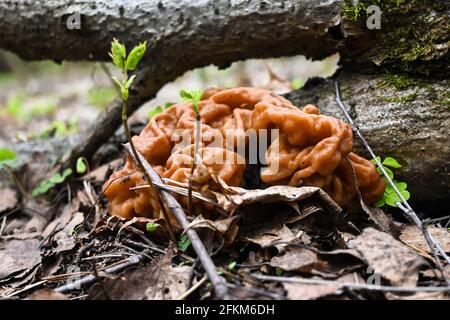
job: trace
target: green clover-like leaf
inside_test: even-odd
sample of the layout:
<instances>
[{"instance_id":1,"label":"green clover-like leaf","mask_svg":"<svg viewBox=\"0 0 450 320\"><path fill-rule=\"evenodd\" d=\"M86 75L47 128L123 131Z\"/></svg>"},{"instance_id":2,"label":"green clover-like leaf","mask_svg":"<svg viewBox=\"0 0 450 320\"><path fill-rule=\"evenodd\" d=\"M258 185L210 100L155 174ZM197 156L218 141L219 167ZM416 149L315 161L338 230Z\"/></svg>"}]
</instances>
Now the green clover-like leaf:
<instances>
[{"instance_id":1,"label":"green clover-like leaf","mask_svg":"<svg viewBox=\"0 0 450 320\"><path fill-rule=\"evenodd\" d=\"M191 242L187 235L183 235L178 242L178 247L179 247L181 251L185 252L189 246L190 246Z\"/></svg>"},{"instance_id":2,"label":"green clover-like leaf","mask_svg":"<svg viewBox=\"0 0 450 320\"><path fill-rule=\"evenodd\" d=\"M406 190L407 187L407 183L403 182L396 182L396 186L399 191Z\"/></svg>"},{"instance_id":3,"label":"green clover-like leaf","mask_svg":"<svg viewBox=\"0 0 450 320\"><path fill-rule=\"evenodd\" d=\"M67 177L71 175L73 170L69 168L64 170L63 174L58 173L54 175L48 179L41 182L32 192L32 196L36 196L47 193L50 189L51 189L57 184L59 184L65 181Z\"/></svg>"},{"instance_id":4,"label":"green clover-like leaf","mask_svg":"<svg viewBox=\"0 0 450 320\"><path fill-rule=\"evenodd\" d=\"M284 270L279 267L276 267L275 272L277 276L282 276L284 272Z\"/></svg>"},{"instance_id":5,"label":"green clover-like leaf","mask_svg":"<svg viewBox=\"0 0 450 320\"><path fill-rule=\"evenodd\" d=\"M230 262L227 268L229 269L227 270L233 270L236 266L237 262L235 261L231 261L233 262Z\"/></svg>"},{"instance_id":6,"label":"green clover-like leaf","mask_svg":"<svg viewBox=\"0 0 450 320\"><path fill-rule=\"evenodd\" d=\"M146 41L143 43L141 43L133 48L133 49L130 53L126 61L126 69L130 71L132 71L136 69L138 65L145 53L147 48L147 43Z\"/></svg>"},{"instance_id":7,"label":"green clover-like leaf","mask_svg":"<svg viewBox=\"0 0 450 320\"><path fill-rule=\"evenodd\" d=\"M404 182L398 182L394 180L393 181L395 185L399 191L406 190L407 186L408 185ZM386 191L388 194L394 192L395 192L391 185L388 183L386 179L385 178L386 186Z\"/></svg>"},{"instance_id":8,"label":"green clover-like leaf","mask_svg":"<svg viewBox=\"0 0 450 320\"><path fill-rule=\"evenodd\" d=\"M58 184L64 182L64 177L60 174L58 173L49 178L49 182L55 185L56 184Z\"/></svg>"},{"instance_id":9,"label":"green clover-like leaf","mask_svg":"<svg viewBox=\"0 0 450 320\"><path fill-rule=\"evenodd\" d=\"M82 174L86 173L87 169L87 160L83 157L81 157L77 159L76 167L76 171L78 174Z\"/></svg>"},{"instance_id":10,"label":"green clover-like leaf","mask_svg":"<svg viewBox=\"0 0 450 320\"><path fill-rule=\"evenodd\" d=\"M399 168L403 167L397 162L397 160L391 157L386 157L383 162L382 161L383 166L388 166L394 168Z\"/></svg>"},{"instance_id":11,"label":"green clover-like leaf","mask_svg":"<svg viewBox=\"0 0 450 320\"><path fill-rule=\"evenodd\" d=\"M381 163L381 157L378 156L377 155L376 160L379 160L377 161ZM369 160L374 164L377 165L377 162L373 159Z\"/></svg>"},{"instance_id":12,"label":"green clover-like leaf","mask_svg":"<svg viewBox=\"0 0 450 320\"><path fill-rule=\"evenodd\" d=\"M396 203L401 201L400 197L394 192L395 193L390 193L386 198L386 204L393 207L397 207ZM407 190L403 190L401 191L400 192L402 196L403 196L405 200L409 200L410 196L410 194Z\"/></svg>"},{"instance_id":13,"label":"green clover-like leaf","mask_svg":"<svg viewBox=\"0 0 450 320\"><path fill-rule=\"evenodd\" d=\"M13 150L6 148L2 147L4 148L0 148L0 161L10 160L14 160L16 158L16 154Z\"/></svg>"},{"instance_id":14,"label":"green clover-like leaf","mask_svg":"<svg viewBox=\"0 0 450 320\"><path fill-rule=\"evenodd\" d=\"M382 197L374 204L374 207L379 208L383 207L386 203L386 198L387 196L385 192Z\"/></svg>"},{"instance_id":15,"label":"green clover-like leaf","mask_svg":"<svg viewBox=\"0 0 450 320\"><path fill-rule=\"evenodd\" d=\"M390 179L392 180L394 176L393 171L388 168L384 166L383 167L383 168L387 174ZM380 168L377 167L377 171L380 175L384 175L383 174Z\"/></svg>"},{"instance_id":16,"label":"green clover-like leaf","mask_svg":"<svg viewBox=\"0 0 450 320\"><path fill-rule=\"evenodd\" d=\"M1 170L5 167L15 168L19 163L16 158L16 153L12 150L8 148L0 148L0 170Z\"/></svg>"},{"instance_id":17,"label":"green clover-like leaf","mask_svg":"<svg viewBox=\"0 0 450 320\"><path fill-rule=\"evenodd\" d=\"M149 232L155 232L160 226L160 224L156 223L147 223L146 226L146 230Z\"/></svg>"},{"instance_id":18,"label":"green clover-like leaf","mask_svg":"<svg viewBox=\"0 0 450 320\"><path fill-rule=\"evenodd\" d=\"M156 115L162 112L163 110L162 106L157 106L157 107L149 111L148 116L149 120L150 119Z\"/></svg>"}]
</instances>

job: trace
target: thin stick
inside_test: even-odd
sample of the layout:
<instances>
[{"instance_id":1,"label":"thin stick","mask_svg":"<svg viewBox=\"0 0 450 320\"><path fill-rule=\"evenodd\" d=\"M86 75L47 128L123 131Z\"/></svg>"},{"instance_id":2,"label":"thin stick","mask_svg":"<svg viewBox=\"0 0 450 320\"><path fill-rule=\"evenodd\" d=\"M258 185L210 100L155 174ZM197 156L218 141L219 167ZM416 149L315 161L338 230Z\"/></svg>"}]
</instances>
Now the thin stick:
<instances>
[{"instance_id":1,"label":"thin stick","mask_svg":"<svg viewBox=\"0 0 450 320\"><path fill-rule=\"evenodd\" d=\"M210 279L216 295L218 299L224 299L227 295L227 288L222 278L217 273L216 268L207 251L195 230L189 229L186 233L197 255ZM168 207L174 215L183 229L185 229L189 226L189 222L182 207L173 196L171 193L161 190L161 195ZM142 155L138 151L138 155L146 170L153 182L160 184L163 183L160 177ZM125 144L124 147L129 154L132 155L132 151L129 144Z\"/></svg>"},{"instance_id":2,"label":"thin stick","mask_svg":"<svg viewBox=\"0 0 450 320\"><path fill-rule=\"evenodd\" d=\"M65 293L73 290L78 289L84 286L91 284L97 280L97 276L91 273L90 275L83 277L78 280L56 288L55 289L56 292ZM142 261L145 256L141 254L137 254L130 257L124 262L104 270L105 273L115 273L120 271L130 266L136 265Z\"/></svg>"},{"instance_id":3,"label":"thin stick","mask_svg":"<svg viewBox=\"0 0 450 320\"><path fill-rule=\"evenodd\" d=\"M194 154L193 163L188 181L188 211L189 215L193 216L194 215L192 211L193 206L192 201L192 180L194 172L196 167L200 162L200 157L198 153L199 151L199 145L201 137L201 118L200 113L196 112L195 129Z\"/></svg>"},{"instance_id":4,"label":"thin stick","mask_svg":"<svg viewBox=\"0 0 450 320\"><path fill-rule=\"evenodd\" d=\"M24 292L39 286L47 282L47 280L43 280L29 285L22 289L14 292L10 294L5 296L5 298L10 298Z\"/></svg>"},{"instance_id":5,"label":"thin stick","mask_svg":"<svg viewBox=\"0 0 450 320\"><path fill-rule=\"evenodd\" d=\"M366 284L362 283L342 282L329 280L315 279L296 277L269 276L267 275L252 275L255 279L266 281L273 281L282 282L297 283L317 285L338 285L344 288L355 290L368 290L373 291L396 292L402 292L406 293L409 292L413 293L418 292L448 292L450 291L449 287L398 287Z\"/></svg>"},{"instance_id":6,"label":"thin stick","mask_svg":"<svg viewBox=\"0 0 450 320\"><path fill-rule=\"evenodd\" d=\"M121 92L121 89L114 84L114 87L118 88L119 94L122 98L121 109L121 116L122 124L127 140L130 144L133 155L139 168L143 173L148 182L151 186L153 191L154 192L159 206L165 220L167 224L170 238L173 243L177 243L174 231L169 219L167 212L161 199L157 188L153 185L152 181L146 172L139 157L137 155L137 151L134 145L128 124L127 106L126 102L127 98L124 98ZM127 83L129 79L128 76L128 72L126 67L123 67L122 71L123 79L123 83ZM109 77L113 79L111 74L105 64L101 64L102 68Z\"/></svg>"},{"instance_id":7,"label":"thin stick","mask_svg":"<svg viewBox=\"0 0 450 320\"><path fill-rule=\"evenodd\" d=\"M179 300L183 300L185 299L191 294L203 285L203 283L207 281L208 278L205 276L200 280L188 290L176 299Z\"/></svg>"},{"instance_id":8,"label":"thin stick","mask_svg":"<svg viewBox=\"0 0 450 320\"><path fill-rule=\"evenodd\" d=\"M166 209L160 197L158 190L152 181L145 169L140 158L137 155L137 150L134 145L128 125L127 116L126 106L126 102L122 100L122 122L127 139L131 147L131 150L138 166L143 173L146 179L151 186L154 193L157 199L158 204L163 214L165 220L167 224L170 238L173 243L177 243L174 231L169 219ZM127 79L127 76L124 77Z\"/></svg>"},{"instance_id":9,"label":"thin stick","mask_svg":"<svg viewBox=\"0 0 450 320\"><path fill-rule=\"evenodd\" d=\"M13 170L7 165L5 165L5 167L6 171L10 174L14 182L18 188L23 197L28 200L29 199L31 198L30 194L25 190L22 184L15 174Z\"/></svg>"},{"instance_id":10,"label":"thin stick","mask_svg":"<svg viewBox=\"0 0 450 320\"><path fill-rule=\"evenodd\" d=\"M0 239L1 239L3 232L4 228L5 228L7 216L4 216L2 220L1 226L0 229Z\"/></svg>"},{"instance_id":11,"label":"thin stick","mask_svg":"<svg viewBox=\"0 0 450 320\"><path fill-rule=\"evenodd\" d=\"M447 286L450 287L450 280L438 256L437 250L450 265L450 259L440 245L431 235L428 230L426 225L424 225L420 219L403 196L387 173L371 148L349 114L345 106L341 100L338 81L335 81L336 102L345 115L353 130L361 140L378 167L381 171L388 182L401 200L402 201L395 204L404 212L405 216L419 228L427 242L427 243L430 248L437 265L442 274Z\"/></svg>"}]
</instances>

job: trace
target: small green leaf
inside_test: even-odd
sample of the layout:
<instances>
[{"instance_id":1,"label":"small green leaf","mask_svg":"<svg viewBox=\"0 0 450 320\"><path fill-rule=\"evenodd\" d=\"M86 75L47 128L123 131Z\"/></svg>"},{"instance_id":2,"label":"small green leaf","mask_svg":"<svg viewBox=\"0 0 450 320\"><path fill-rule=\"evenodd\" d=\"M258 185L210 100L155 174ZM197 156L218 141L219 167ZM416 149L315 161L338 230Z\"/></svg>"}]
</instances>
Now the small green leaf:
<instances>
[{"instance_id":1,"label":"small green leaf","mask_svg":"<svg viewBox=\"0 0 450 320\"><path fill-rule=\"evenodd\" d=\"M3 147L4 148L0 148L0 170L1 170L6 166L10 167L11 168L15 168L19 163L16 158L16 154L13 150Z\"/></svg>"},{"instance_id":2,"label":"small green leaf","mask_svg":"<svg viewBox=\"0 0 450 320\"><path fill-rule=\"evenodd\" d=\"M374 205L374 207L379 208L383 207L385 205L386 201L385 201L387 196L385 195L387 194L383 194L383 195Z\"/></svg>"},{"instance_id":3,"label":"small green leaf","mask_svg":"<svg viewBox=\"0 0 450 320\"><path fill-rule=\"evenodd\" d=\"M383 166L388 166L394 168L401 168L401 166L397 161L397 160L391 157L386 157L383 162Z\"/></svg>"},{"instance_id":4,"label":"small green leaf","mask_svg":"<svg viewBox=\"0 0 450 320\"><path fill-rule=\"evenodd\" d=\"M77 159L76 167L76 171L78 174L82 174L86 173L87 169L87 160L83 157L81 157Z\"/></svg>"},{"instance_id":5,"label":"small green leaf","mask_svg":"<svg viewBox=\"0 0 450 320\"><path fill-rule=\"evenodd\" d=\"M231 261L233 262L229 263L228 268L227 266L228 270L233 270L236 266L237 262L235 261Z\"/></svg>"},{"instance_id":6,"label":"small green leaf","mask_svg":"<svg viewBox=\"0 0 450 320\"><path fill-rule=\"evenodd\" d=\"M293 90L297 90L301 89L304 85L304 81L303 81L300 79L295 79L291 81L291 85Z\"/></svg>"},{"instance_id":7,"label":"small green leaf","mask_svg":"<svg viewBox=\"0 0 450 320\"><path fill-rule=\"evenodd\" d=\"M386 198L386 204L393 207L397 207L396 203L401 201L398 195L394 192L395 193L390 193ZM406 199L404 200L409 200L410 196L410 194L407 190L403 190L399 192L401 193L401 195Z\"/></svg>"},{"instance_id":8,"label":"small green leaf","mask_svg":"<svg viewBox=\"0 0 450 320\"><path fill-rule=\"evenodd\" d=\"M133 82L136 77L136 75L132 75L128 80L125 86L128 90L131 86Z\"/></svg>"},{"instance_id":9,"label":"small green leaf","mask_svg":"<svg viewBox=\"0 0 450 320\"><path fill-rule=\"evenodd\" d=\"M399 191L406 190L407 186L408 185L404 182L398 182L394 180L393 181L395 185ZM386 192L389 194L393 192L395 192L391 185L388 183L386 179L385 178L386 184Z\"/></svg>"},{"instance_id":10,"label":"small green leaf","mask_svg":"<svg viewBox=\"0 0 450 320\"><path fill-rule=\"evenodd\" d=\"M64 179L65 179L72 174L72 169L68 168L64 170L63 175L62 175Z\"/></svg>"},{"instance_id":11,"label":"small green leaf","mask_svg":"<svg viewBox=\"0 0 450 320\"><path fill-rule=\"evenodd\" d=\"M376 160L379 160L377 161L381 163L381 158L378 156L377 155ZM377 162L373 159L371 160L370 160L373 164L377 165Z\"/></svg>"},{"instance_id":12,"label":"small green leaf","mask_svg":"<svg viewBox=\"0 0 450 320\"><path fill-rule=\"evenodd\" d=\"M120 89L123 87L122 81L121 83L116 76L112 76L112 78L117 84Z\"/></svg>"},{"instance_id":13,"label":"small green leaf","mask_svg":"<svg viewBox=\"0 0 450 320\"><path fill-rule=\"evenodd\" d=\"M162 106L157 106L157 107L149 111L148 116L149 120L150 119L156 115L162 112L163 110Z\"/></svg>"},{"instance_id":14,"label":"small green leaf","mask_svg":"<svg viewBox=\"0 0 450 320\"><path fill-rule=\"evenodd\" d=\"M194 111L198 116L199 113L199 107L198 103L199 103L203 94L204 93L200 90L187 91L183 89L181 91L180 89L180 94L182 101L187 102L192 104Z\"/></svg>"},{"instance_id":15,"label":"small green leaf","mask_svg":"<svg viewBox=\"0 0 450 320\"><path fill-rule=\"evenodd\" d=\"M155 232L160 226L160 224L156 223L147 223L146 226L146 230L149 232Z\"/></svg>"},{"instance_id":16,"label":"small green leaf","mask_svg":"<svg viewBox=\"0 0 450 320\"><path fill-rule=\"evenodd\" d=\"M58 173L54 175L48 179L41 182L32 192L32 196L36 196L47 193L50 189L51 189L57 184L64 182L66 178L72 174L72 169L69 168L64 170L63 174Z\"/></svg>"},{"instance_id":17,"label":"small green leaf","mask_svg":"<svg viewBox=\"0 0 450 320\"><path fill-rule=\"evenodd\" d=\"M168 109L169 108L176 103L169 102L167 103L165 103L164 108L164 109Z\"/></svg>"},{"instance_id":18,"label":"small green leaf","mask_svg":"<svg viewBox=\"0 0 450 320\"><path fill-rule=\"evenodd\" d=\"M275 272L277 276L282 276L284 272L284 270L278 267L276 267Z\"/></svg>"},{"instance_id":19,"label":"small green leaf","mask_svg":"<svg viewBox=\"0 0 450 320\"><path fill-rule=\"evenodd\" d=\"M394 176L393 171L388 168L383 166L383 168L386 172L389 178L392 180ZM381 175L383 175L383 174L380 168L377 168L377 172Z\"/></svg>"},{"instance_id":20,"label":"small green leaf","mask_svg":"<svg viewBox=\"0 0 450 320\"><path fill-rule=\"evenodd\" d=\"M147 48L147 43L146 41L143 43L141 43L137 46L135 46L129 55L126 62L126 66L127 70L132 71L136 69L138 65L145 53Z\"/></svg>"},{"instance_id":21,"label":"small green leaf","mask_svg":"<svg viewBox=\"0 0 450 320\"><path fill-rule=\"evenodd\" d=\"M109 55L110 55L112 59L114 64L119 68L123 70L125 68L126 50L125 46L119 42L116 38L114 38L111 44L111 51Z\"/></svg>"},{"instance_id":22,"label":"small green leaf","mask_svg":"<svg viewBox=\"0 0 450 320\"><path fill-rule=\"evenodd\" d=\"M181 251L185 252L191 243L191 242L187 235L183 235L180 239L178 243L178 245Z\"/></svg>"},{"instance_id":23,"label":"small green leaf","mask_svg":"<svg viewBox=\"0 0 450 320\"><path fill-rule=\"evenodd\" d=\"M49 182L53 184L58 184L64 182L64 179L62 175L58 173L59 174L56 174L51 177L50 176Z\"/></svg>"},{"instance_id":24,"label":"small green leaf","mask_svg":"<svg viewBox=\"0 0 450 320\"><path fill-rule=\"evenodd\" d=\"M46 181L42 181L32 192L32 195L33 197L38 196L38 195L47 193L54 185L54 184L47 180L44 180Z\"/></svg>"},{"instance_id":25,"label":"small green leaf","mask_svg":"<svg viewBox=\"0 0 450 320\"><path fill-rule=\"evenodd\" d=\"M399 191L406 190L407 187L407 183L403 182L396 182L396 186Z\"/></svg>"},{"instance_id":26,"label":"small green leaf","mask_svg":"<svg viewBox=\"0 0 450 320\"><path fill-rule=\"evenodd\" d=\"M0 162L2 161L9 160L13 160L16 158L16 154L13 150L6 148L2 147L4 148L0 148Z\"/></svg>"}]
</instances>

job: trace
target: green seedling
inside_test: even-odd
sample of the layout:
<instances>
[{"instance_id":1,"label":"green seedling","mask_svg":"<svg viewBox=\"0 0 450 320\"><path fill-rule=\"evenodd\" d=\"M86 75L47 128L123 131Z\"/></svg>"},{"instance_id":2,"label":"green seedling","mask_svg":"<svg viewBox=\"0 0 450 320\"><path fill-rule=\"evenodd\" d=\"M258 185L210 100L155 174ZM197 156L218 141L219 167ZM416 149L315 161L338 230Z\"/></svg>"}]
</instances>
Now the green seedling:
<instances>
[{"instance_id":1,"label":"green seedling","mask_svg":"<svg viewBox=\"0 0 450 320\"><path fill-rule=\"evenodd\" d=\"M389 177L394 183L397 188L405 199L405 200L409 200L410 194L407 188L407 183L402 181L398 182L399 181L394 180L394 173L390 168L398 169L402 167L395 158L391 157L386 157L382 162L380 157L375 158L381 163L383 168L386 172ZM384 178L386 183L386 188L384 192L382 197L373 205L378 208L382 207L386 204L393 207L397 207L396 202L402 202L400 198L392 187L388 182L386 178ZM381 175L383 175L381 169L377 167L377 172ZM372 164L373 162L376 166L376 160L371 160Z\"/></svg>"},{"instance_id":2,"label":"green seedling","mask_svg":"<svg viewBox=\"0 0 450 320\"><path fill-rule=\"evenodd\" d=\"M32 192L32 196L34 197L45 194L51 189L55 187L55 186L64 182L72 173L72 169L69 168L64 170L62 174L58 173L54 175L48 179L41 182Z\"/></svg>"}]
</instances>

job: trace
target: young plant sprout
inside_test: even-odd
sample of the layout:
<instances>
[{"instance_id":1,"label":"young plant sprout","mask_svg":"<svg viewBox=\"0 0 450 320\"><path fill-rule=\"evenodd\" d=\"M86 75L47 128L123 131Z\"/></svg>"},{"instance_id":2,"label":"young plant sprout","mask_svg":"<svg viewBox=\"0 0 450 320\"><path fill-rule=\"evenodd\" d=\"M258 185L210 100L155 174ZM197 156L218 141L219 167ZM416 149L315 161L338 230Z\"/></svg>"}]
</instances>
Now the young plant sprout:
<instances>
[{"instance_id":1,"label":"young plant sprout","mask_svg":"<svg viewBox=\"0 0 450 320\"><path fill-rule=\"evenodd\" d=\"M191 103L196 116L195 125L195 130L194 153L194 162L191 171L188 183L188 211L191 216L192 214L192 177L197 165L201 162L201 158L199 152L199 146L201 139L201 117L199 109L199 103L203 94L202 91L196 90L191 91L181 90L180 94L182 101L186 102Z\"/></svg>"},{"instance_id":2,"label":"young plant sprout","mask_svg":"<svg viewBox=\"0 0 450 320\"><path fill-rule=\"evenodd\" d=\"M28 199L29 195L26 191L13 171L13 168L17 167L19 163L16 157L16 153L12 150L8 148L0 148L0 171L4 169L5 170L9 173L14 182L22 195Z\"/></svg>"},{"instance_id":3,"label":"young plant sprout","mask_svg":"<svg viewBox=\"0 0 450 320\"><path fill-rule=\"evenodd\" d=\"M113 39L111 46L111 52L109 53L115 66L122 72L122 80L114 76L112 77L119 89L122 102L122 123L126 137L130 145L133 154L140 169L141 170L156 196L160 208L167 223L170 238L176 244L176 239L165 207L151 178L145 169L141 161L132 139L128 124L127 109L127 101L129 97L129 90L136 76L133 74L130 78L127 71L134 71L138 65L145 53L147 48L147 42L141 43L133 48L131 52L127 55L125 46L116 39Z\"/></svg>"},{"instance_id":4,"label":"young plant sprout","mask_svg":"<svg viewBox=\"0 0 450 320\"><path fill-rule=\"evenodd\" d=\"M391 180L392 179L395 185L405 199L405 200L409 200L410 194L408 190L406 190L407 184L401 181L399 182L394 179L394 174L392 170L387 167L398 169L396 168L401 168L401 166L395 158L391 157L386 157L382 162L380 157L376 157L376 160L381 163L382 167L385 171ZM383 196L373 205L378 208L382 207L386 204L393 207L397 207L397 202L400 202L400 197L396 193L392 186L386 181L386 187ZM383 174L380 168L377 168L377 172L382 176ZM376 161L372 159L371 162L376 165Z\"/></svg>"}]
</instances>

